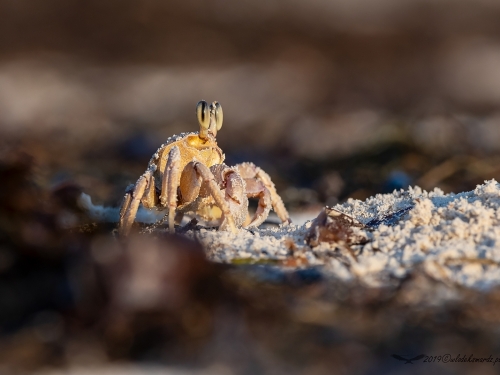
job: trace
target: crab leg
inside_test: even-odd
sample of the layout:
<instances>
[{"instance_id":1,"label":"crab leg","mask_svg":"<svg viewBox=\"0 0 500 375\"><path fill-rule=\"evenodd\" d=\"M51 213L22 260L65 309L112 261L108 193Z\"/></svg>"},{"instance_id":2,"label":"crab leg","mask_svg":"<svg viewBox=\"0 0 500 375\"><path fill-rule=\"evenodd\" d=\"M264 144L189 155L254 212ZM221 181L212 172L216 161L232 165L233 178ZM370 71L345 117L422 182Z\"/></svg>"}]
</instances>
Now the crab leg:
<instances>
[{"instance_id":1,"label":"crab leg","mask_svg":"<svg viewBox=\"0 0 500 375\"><path fill-rule=\"evenodd\" d=\"M123 219L125 214L129 208L132 197L133 190L135 186L135 185L132 184L127 187L125 191L125 195L122 201L122 202L119 215L119 227L120 229L123 225Z\"/></svg>"},{"instance_id":2,"label":"crab leg","mask_svg":"<svg viewBox=\"0 0 500 375\"><path fill-rule=\"evenodd\" d=\"M256 179L261 182L268 191L270 195L272 206L274 210L277 214L280 219L283 223L287 224L291 223L288 212L287 211L280 196L278 195L274 184L271 179L269 175L260 168L249 162L245 162L247 163L242 163L235 166L238 170L241 176L245 179L247 186L251 186L252 182L251 181ZM256 216L251 224L257 220ZM266 199L262 197L261 199ZM260 207L260 200L259 205Z\"/></svg>"},{"instance_id":3,"label":"crab leg","mask_svg":"<svg viewBox=\"0 0 500 375\"><path fill-rule=\"evenodd\" d=\"M192 167L201 178L207 183L210 193L214 199L217 205L221 210L224 216L224 220L227 224L232 232L236 234L236 227L234 219L231 213L230 206L225 200L224 194L220 189L215 177L211 171L204 165L199 162L192 162Z\"/></svg>"},{"instance_id":4,"label":"crab leg","mask_svg":"<svg viewBox=\"0 0 500 375\"><path fill-rule=\"evenodd\" d=\"M119 233L122 235L127 235L131 228L135 218L140 202L143 197L148 184L152 177L152 173L149 169L140 177L133 188L127 191L123 201L122 207L120 212Z\"/></svg>"},{"instance_id":5,"label":"crab leg","mask_svg":"<svg viewBox=\"0 0 500 375\"><path fill-rule=\"evenodd\" d=\"M191 161L193 162L188 163L182 172L180 180L180 190L182 202L192 202L198 197L202 183L202 179L199 173L195 170L194 165L195 161Z\"/></svg>"},{"instance_id":6,"label":"crab leg","mask_svg":"<svg viewBox=\"0 0 500 375\"><path fill-rule=\"evenodd\" d=\"M248 199L246 193L246 189L245 182L234 168L231 168L224 164L218 164L210 167L210 170L219 186L219 188L224 195L224 200L229 206L231 214L236 226L239 227L244 224L248 211ZM221 227L224 228L228 223L222 223Z\"/></svg>"},{"instance_id":7,"label":"crab leg","mask_svg":"<svg viewBox=\"0 0 500 375\"><path fill-rule=\"evenodd\" d=\"M166 166L164 171L159 172L163 172L162 185L160 200L161 205L168 208L168 221L170 233L175 233L175 229L174 225L175 221L175 211L177 207L177 190L180 183L181 169L180 171L181 158L180 151L178 147L174 145L168 153Z\"/></svg>"},{"instance_id":8,"label":"crab leg","mask_svg":"<svg viewBox=\"0 0 500 375\"><path fill-rule=\"evenodd\" d=\"M247 179L246 182L246 193L249 198L259 198L258 206L256 211L252 220L246 227L256 227L263 223L266 218L267 218L272 205L271 200L271 195L269 191L261 181L255 179L251 180Z\"/></svg>"},{"instance_id":9,"label":"crab leg","mask_svg":"<svg viewBox=\"0 0 500 375\"><path fill-rule=\"evenodd\" d=\"M143 196L141 200L142 205L146 208L152 208L156 207L157 203L157 199L155 185L155 180L154 175L155 174L151 173L149 179L148 184L146 188Z\"/></svg>"}]
</instances>

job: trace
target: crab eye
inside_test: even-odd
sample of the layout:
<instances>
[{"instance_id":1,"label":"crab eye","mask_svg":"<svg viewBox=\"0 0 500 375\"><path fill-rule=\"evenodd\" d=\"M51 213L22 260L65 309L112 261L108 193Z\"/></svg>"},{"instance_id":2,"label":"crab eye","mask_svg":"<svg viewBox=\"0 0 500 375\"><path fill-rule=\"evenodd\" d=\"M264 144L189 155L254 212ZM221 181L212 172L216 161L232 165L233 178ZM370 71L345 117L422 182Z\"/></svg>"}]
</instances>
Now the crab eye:
<instances>
[{"instance_id":1,"label":"crab eye","mask_svg":"<svg viewBox=\"0 0 500 375\"><path fill-rule=\"evenodd\" d=\"M219 131L221 129L223 121L223 112L220 103L216 102L214 102L215 108L215 118L217 131Z\"/></svg>"},{"instance_id":2,"label":"crab eye","mask_svg":"<svg viewBox=\"0 0 500 375\"><path fill-rule=\"evenodd\" d=\"M205 129L208 129L210 124L210 115L209 106L207 102L203 100L197 103L196 110L197 117L201 127Z\"/></svg>"}]
</instances>

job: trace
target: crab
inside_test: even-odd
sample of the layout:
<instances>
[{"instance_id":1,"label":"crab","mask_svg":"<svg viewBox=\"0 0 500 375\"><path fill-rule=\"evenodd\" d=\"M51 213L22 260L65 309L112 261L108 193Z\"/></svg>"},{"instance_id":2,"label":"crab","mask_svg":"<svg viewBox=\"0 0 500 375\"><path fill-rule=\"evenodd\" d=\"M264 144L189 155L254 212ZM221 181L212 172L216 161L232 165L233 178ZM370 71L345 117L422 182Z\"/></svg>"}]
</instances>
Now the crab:
<instances>
[{"instance_id":1,"label":"crab","mask_svg":"<svg viewBox=\"0 0 500 375\"><path fill-rule=\"evenodd\" d=\"M180 222L185 214L189 214L211 223L219 224L219 229L236 232L238 228L257 227L265 221L272 207L282 222L286 224L291 222L287 211L268 174L252 163L246 162L230 167L224 164L224 154L217 144L216 137L222 126L223 114L221 105L215 101L210 104L203 100L196 105L196 112L200 128L198 132L184 133L170 137L153 155L146 170L135 183L127 188L121 207L118 229L119 234L126 236L131 230L140 204L146 208L166 211L170 233L175 233L175 223ZM258 198L258 208L251 219L248 210L248 198Z\"/></svg>"}]
</instances>

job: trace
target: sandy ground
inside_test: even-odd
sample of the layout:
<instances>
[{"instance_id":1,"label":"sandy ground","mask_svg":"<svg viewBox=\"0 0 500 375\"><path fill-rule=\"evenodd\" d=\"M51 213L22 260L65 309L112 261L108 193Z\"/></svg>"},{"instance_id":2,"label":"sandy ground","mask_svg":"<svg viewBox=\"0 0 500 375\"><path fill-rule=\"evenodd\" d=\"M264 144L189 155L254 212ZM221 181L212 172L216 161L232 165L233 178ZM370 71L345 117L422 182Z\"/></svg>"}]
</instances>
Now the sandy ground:
<instances>
[{"instance_id":1,"label":"sandy ground","mask_svg":"<svg viewBox=\"0 0 500 375\"><path fill-rule=\"evenodd\" d=\"M472 191L455 194L445 194L439 189L428 192L418 187L395 191L391 194L380 194L363 201L352 199L333 207L338 212L344 213L358 225L349 228L358 241L340 240L320 240L313 245L307 239L308 233L312 233L313 220L307 220L301 225L294 224L262 227L258 229L241 229L236 233L225 232L201 227L186 232L187 236L202 242L209 259L223 263L276 265L277 269L319 267L326 276L346 281L358 281L367 286L379 287L393 284L395 280L401 280L418 267L432 278L451 286L457 286L487 291L500 283L500 253L497 244L500 239L500 185L494 180L489 180ZM112 220L116 219L117 210L93 206L87 196L84 201L96 218ZM158 215L142 210L138 215L139 221L152 222L158 219ZM307 214L291 215L300 221L305 219Z\"/></svg>"}]
</instances>

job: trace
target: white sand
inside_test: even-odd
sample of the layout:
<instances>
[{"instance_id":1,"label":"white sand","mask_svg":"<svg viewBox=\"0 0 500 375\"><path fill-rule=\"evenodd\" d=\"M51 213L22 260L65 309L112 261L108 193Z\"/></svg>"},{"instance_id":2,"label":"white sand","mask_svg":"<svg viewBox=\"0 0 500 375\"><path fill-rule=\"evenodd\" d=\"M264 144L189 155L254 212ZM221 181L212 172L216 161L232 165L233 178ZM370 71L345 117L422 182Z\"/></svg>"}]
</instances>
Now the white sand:
<instances>
[{"instance_id":1,"label":"white sand","mask_svg":"<svg viewBox=\"0 0 500 375\"><path fill-rule=\"evenodd\" d=\"M345 245L325 243L313 248L306 245L305 238L312 221L307 221L302 225L293 225L253 230L240 229L236 234L208 229L187 231L186 236L197 239L205 246L209 259L219 262L250 263L261 262L290 267L320 266L325 276L348 280L357 280L369 286L383 286L395 279L402 279L417 268L445 284L485 290L500 284L500 186L494 179L477 186L475 190L458 194L444 194L439 188L429 193L417 187L386 194L380 194L363 201L350 199L334 208L370 226L365 229L356 229L356 232L369 240L367 244L351 246L350 251ZM118 210L94 206L88 196L82 196L82 206L98 221L117 221ZM160 213L141 209L137 221L152 222L158 220ZM378 220L380 225L372 224Z\"/></svg>"},{"instance_id":2,"label":"white sand","mask_svg":"<svg viewBox=\"0 0 500 375\"><path fill-rule=\"evenodd\" d=\"M358 230L370 240L366 245L352 246L352 253L343 246L325 243L313 248L306 245L305 236L311 224L310 220L301 226L290 225L277 228L250 231L242 229L236 234L213 230L189 231L188 236L197 238L205 245L209 258L219 262L270 260L284 260L292 258L291 253L307 261L307 265L321 265L326 275L346 280L357 279L368 286L379 286L388 283L391 278L402 278L417 267L432 277L447 284L487 290L500 283L500 186L494 179L469 192L445 195L438 189L428 193L417 187L369 198L365 201L351 200L334 207L365 224L374 219L385 217L402 209L414 206L391 225L382 224L372 230Z\"/></svg>"}]
</instances>

